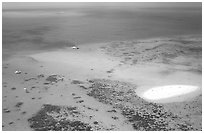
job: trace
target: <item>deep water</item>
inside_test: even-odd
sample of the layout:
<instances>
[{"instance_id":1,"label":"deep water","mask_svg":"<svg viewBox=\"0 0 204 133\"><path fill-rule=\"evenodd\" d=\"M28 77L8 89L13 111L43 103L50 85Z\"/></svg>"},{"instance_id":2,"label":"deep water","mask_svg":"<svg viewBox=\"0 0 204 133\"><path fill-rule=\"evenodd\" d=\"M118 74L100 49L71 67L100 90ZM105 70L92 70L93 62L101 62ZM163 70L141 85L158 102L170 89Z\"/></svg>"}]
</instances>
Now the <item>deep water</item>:
<instances>
[{"instance_id":1,"label":"deep water","mask_svg":"<svg viewBox=\"0 0 204 133\"><path fill-rule=\"evenodd\" d=\"M144 38L188 34L201 34L202 28L202 16L201 7L192 7L194 8L187 7L183 8L177 7L170 7L166 8L162 7L151 7L153 8L142 7L138 8L133 6L129 8L121 6L117 8L105 7L100 5L97 7L88 7L68 8L26 9L11 9L3 10L2 15L2 38L3 58L20 51L39 50L45 50L58 48L62 48L68 46L83 44L87 43L104 42L118 40L127 40Z\"/></svg>"}]
</instances>

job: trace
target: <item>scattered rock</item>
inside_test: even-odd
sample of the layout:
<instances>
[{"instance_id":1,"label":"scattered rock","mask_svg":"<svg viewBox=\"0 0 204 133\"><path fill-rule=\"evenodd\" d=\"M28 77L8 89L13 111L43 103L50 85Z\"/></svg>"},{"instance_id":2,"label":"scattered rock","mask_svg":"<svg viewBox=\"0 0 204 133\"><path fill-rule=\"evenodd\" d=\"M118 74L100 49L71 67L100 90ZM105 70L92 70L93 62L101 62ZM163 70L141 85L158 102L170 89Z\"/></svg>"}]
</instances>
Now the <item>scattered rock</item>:
<instances>
[{"instance_id":1,"label":"scattered rock","mask_svg":"<svg viewBox=\"0 0 204 133\"><path fill-rule=\"evenodd\" d=\"M184 131L188 130L195 130L198 128L192 128L192 124L186 124L186 122L185 118L181 117L179 117L168 110L165 109L163 105L158 104L145 101L136 95L134 91L137 88L133 85L129 85L131 84L115 81L104 79L95 79L93 80L88 80L91 85L88 89L87 95L91 96L98 100L100 102L111 105L116 109L116 108L120 110L121 111L123 116L127 118L128 120L132 125L135 130L144 131L163 131L180 130ZM116 112L116 110L109 110L106 112ZM112 117L113 119L117 119L117 117ZM185 124L180 124L183 122Z\"/></svg>"},{"instance_id":2,"label":"scattered rock","mask_svg":"<svg viewBox=\"0 0 204 133\"><path fill-rule=\"evenodd\" d=\"M114 108L113 110L109 110L106 112L112 112L116 113L117 112Z\"/></svg>"},{"instance_id":3,"label":"scattered rock","mask_svg":"<svg viewBox=\"0 0 204 133\"><path fill-rule=\"evenodd\" d=\"M37 88L36 87L36 86L32 86L31 89Z\"/></svg>"},{"instance_id":4,"label":"scattered rock","mask_svg":"<svg viewBox=\"0 0 204 133\"><path fill-rule=\"evenodd\" d=\"M10 122L9 125L15 124L14 123L14 122Z\"/></svg>"},{"instance_id":5,"label":"scattered rock","mask_svg":"<svg viewBox=\"0 0 204 133\"><path fill-rule=\"evenodd\" d=\"M14 87L12 87L11 90L16 90L16 88Z\"/></svg>"},{"instance_id":6,"label":"scattered rock","mask_svg":"<svg viewBox=\"0 0 204 133\"><path fill-rule=\"evenodd\" d=\"M28 112L24 111L20 114L24 114L23 115L27 113Z\"/></svg>"},{"instance_id":7,"label":"scattered rock","mask_svg":"<svg viewBox=\"0 0 204 133\"><path fill-rule=\"evenodd\" d=\"M56 131L91 131L92 129L92 127L88 124L81 121L77 119L76 115L80 115L80 112L76 110L78 109L76 107L54 106L56 105L45 104L47 105L43 105L43 106L39 112L32 117L28 119L29 124L30 122L30 127L34 129L36 131L51 131L49 130Z\"/></svg>"},{"instance_id":8,"label":"scattered rock","mask_svg":"<svg viewBox=\"0 0 204 133\"><path fill-rule=\"evenodd\" d=\"M114 116L111 117L115 120L120 119L118 117Z\"/></svg>"},{"instance_id":9,"label":"scattered rock","mask_svg":"<svg viewBox=\"0 0 204 133\"><path fill-rule=\"evenodd\" d=\"M10 113L11 111L9 109L5 108L4 110L3 108L3 113Z\"/></svg>"},{"instance_id":10,"label":"scattered rock","mask_svg":"<svg viewBox=\"0 0 204 133\"><path fill-rule=\"evenodd\" d=\"M76 97L72 98L74 99L78 99L82 97L78 96Z\"/></svg>"},{"instance_id":11,"label":"scattered rock","mask_svg":"<svg viewBox=\"0 0 204 133\"><path fill-rule=\"evenodd\" d=\"M78 86L84 89L89 89L83 85Z\"/></svg>"},{"instance_id":12,"label":"scattered rock","mask_svg":"<svg viewBox=\"0 0 204 133\"><path fill-rule=\"evenodd\" d=\"M49 81L49 83L56 83L60 81L63 81L64 79L65 78L59 75L51 75L47 77L46 80L47 81ZM44 84L45 84L45 83L44 82Z\"/></svg>"},{"instance_id":13,"label":"scattered rock","mask_svg":"<svg viewBox=\"0 0 204 133\"><path fill-rule=\"evenodd\" d=\"M41 74L36 77L41 78L46 77L42 74Z\"/></svg>"},{"instance_id":14,"label":"scattered rock","mask_svg":"<svg viewBox=\"0 0 204 133\"><path fill-rule=\"evenodd\" d=\"M23 104L23 102L18 102L15 106L15 107L20 108Z\"/></svg>"},{"instance_id":15,"label":"scattered rock","mask_svg":"<svg viewBox=\"0 0 204 133\"><path fill-rule=\"evenodd\" d=\"M98 124L98 122L96 121L92 122L95 124Z\"/></svg>"},{"instance_id":16,"label":"scattered rock","mask_svg":"<svg viewBox=\"0 0 204 133\"><path fill-rule=\"evenodd\" d=\"M24 89L26 93L30 93L27 88L24 88Z\"/></svg>"},{"instance_id":17,"label":"scattered rock","mask_svg":"<svg viewBox=\"0 0 204 133\"><path fill-rule=\"evenodd\" d=\"M84 84L84 82L77 80L72 80L72 82L70 83L75 84Z\"/></svg>"},{"instance_id":18,"label":"scattered rock","mask_svg":"<svg viewBox=\"0 0 204 133\"><path fill-rule=\"evenodd\" d=\"M107 71L107 73L113 73L114 69L110 69L112 70Z\"/></svg>"},{"instance_id":19,"label":"scattered rock","mask_svg":"<svg viewBox=\"0 0 204 133\"><path fill-rule=\"evenodd\" d=\"M77 101L77 103L81 103L85 101L83 100L79 100L81 101Z\"/></svg>"},{"instance_id":20,"label":"scattered rock","mask_svg":"<svg viewBox=\"0 0 204 133\"><path fill-rule=\"evenodd\" d=\"M23 80L26 81L26 82L32 80L38 80L35 78L31 78Z\"/></svg>"}]
</instances>

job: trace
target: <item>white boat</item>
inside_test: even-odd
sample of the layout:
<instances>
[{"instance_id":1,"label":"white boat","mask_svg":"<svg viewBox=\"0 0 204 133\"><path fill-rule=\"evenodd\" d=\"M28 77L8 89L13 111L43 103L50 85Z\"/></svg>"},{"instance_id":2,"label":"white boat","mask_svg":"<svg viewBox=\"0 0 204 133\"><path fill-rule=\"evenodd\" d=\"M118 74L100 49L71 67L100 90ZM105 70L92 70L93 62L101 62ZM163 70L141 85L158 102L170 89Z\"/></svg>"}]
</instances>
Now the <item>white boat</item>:
<instances>
[{"instance_id":1,"label":"white boat","mask_svg":"<svg viewBox=\"0 0 204 133\"><path fill-rule=\"evenodd\" d=\"M72 46L72 49L80 49L78 47L74 46Z\"/></svg>"}]
</instances>

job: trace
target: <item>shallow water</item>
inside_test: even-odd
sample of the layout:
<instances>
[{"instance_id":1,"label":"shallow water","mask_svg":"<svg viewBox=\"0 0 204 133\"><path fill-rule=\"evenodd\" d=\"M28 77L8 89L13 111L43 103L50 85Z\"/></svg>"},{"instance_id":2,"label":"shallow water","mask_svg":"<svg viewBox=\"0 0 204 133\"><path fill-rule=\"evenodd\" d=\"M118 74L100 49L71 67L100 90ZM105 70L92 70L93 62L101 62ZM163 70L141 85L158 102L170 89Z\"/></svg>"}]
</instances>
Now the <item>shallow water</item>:
<instances>
[{"instance_id":1,"label":"shallow water","mask_svg":"<svg viewBox=\"0 0 204 133\"><path fill-rule=\"evenodd\" d=\"M2 15L2 23L3 31L2 29L3 58L20 51L37 50L46 50L56 48L60 48L76 44L80 44L111 41L118 40L128 40L142 38L188 34L200 34L202 25L201 16L201 8L199 4L195 7L169 7L167 8L159 6L150 8L146 7L131 6L130 8L124 6L116 7L118 6L108 7L98 5L97 7L85 6L76 7L39 9L40 8L26 9L11 9L3 10Z\"/></svg>"}]
</instances>

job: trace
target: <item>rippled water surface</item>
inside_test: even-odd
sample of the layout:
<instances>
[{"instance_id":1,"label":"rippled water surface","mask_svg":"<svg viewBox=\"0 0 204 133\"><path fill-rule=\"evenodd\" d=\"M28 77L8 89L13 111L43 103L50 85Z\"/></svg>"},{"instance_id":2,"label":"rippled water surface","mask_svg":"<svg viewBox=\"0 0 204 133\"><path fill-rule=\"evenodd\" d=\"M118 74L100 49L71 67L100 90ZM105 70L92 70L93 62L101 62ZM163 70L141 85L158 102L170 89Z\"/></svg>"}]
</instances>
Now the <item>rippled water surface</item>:
<instances>
[{"instance_id":1,"label":"rippled water surface","mask_svg":"<svg viewBox=\"0 0 204 133\"><path fill-rule=\"evenodd\" d=\"M126 6L112 6L109 7L97 5L99 6L89 6L54 8L47 8L17 9L6 9L2 11L3 25L3 58L15 52L33 50L43 50L55 48L60 48L76 44L80 44L121 40L126 40L142 38L188 34L201 34L202 18L201 8L200 5L192 7L164 7L160 6L156 7L149 7L131 6L130 8Z\"/></svg>"}]
</instances>

